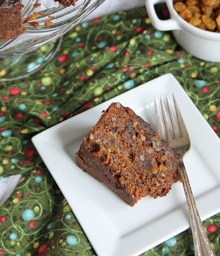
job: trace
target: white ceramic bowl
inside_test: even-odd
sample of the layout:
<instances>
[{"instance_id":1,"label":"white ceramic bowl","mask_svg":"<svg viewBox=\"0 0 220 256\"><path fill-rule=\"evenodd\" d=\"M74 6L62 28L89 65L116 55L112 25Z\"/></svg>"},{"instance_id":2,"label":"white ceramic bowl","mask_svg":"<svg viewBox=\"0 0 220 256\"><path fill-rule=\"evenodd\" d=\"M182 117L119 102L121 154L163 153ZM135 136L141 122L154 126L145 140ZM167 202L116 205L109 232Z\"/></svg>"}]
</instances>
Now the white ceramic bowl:
<instances>
[{"instance_id":1,"label":"white ceramic bowl","mask_svg":"<svg viewBox=\"0 0 220 256\"><path fill-rule=\"evenodd\" d=\"M173 0L146 0L146 6L149 17L154 27L159 30L164 31L172 31L174 37L181 47L196 57L206 61L216 62L220 62L220 33L216 32L211 32L200 29L195 27L184 20L179 15L175 10L173 6ZM160 3L164 3L166 4L170 14L170 19L166 20L160 20L155 10L155 5Z\"/></svg>"}]
</instances>

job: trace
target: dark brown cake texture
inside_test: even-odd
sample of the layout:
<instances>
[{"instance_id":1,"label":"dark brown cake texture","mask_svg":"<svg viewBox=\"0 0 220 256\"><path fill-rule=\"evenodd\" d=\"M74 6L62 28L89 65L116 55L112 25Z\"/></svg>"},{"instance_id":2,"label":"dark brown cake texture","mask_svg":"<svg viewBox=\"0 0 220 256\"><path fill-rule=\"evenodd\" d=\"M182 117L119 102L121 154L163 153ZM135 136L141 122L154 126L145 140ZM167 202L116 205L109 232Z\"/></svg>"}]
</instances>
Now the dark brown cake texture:
<instances>
[{"instance_id":1,"label":"dark brown cake texture","mask_svg":"<svg viewBox=\"0 0 220 256\"><path fill-rule=\"evenodd\" d=\"M165 196L171 188L172 184L180 180L180 175L179 166L172 150L169 146L167 142L160 138L158 134L153 130L150 124L146 122L131 109L123 106L117 102L111 104L102 114L99 120L84 139L76 156L76 162L79 167L112 190L123 200L129 205L132 206L140 199L149 195L155 198Z\"/></svg>"}]
</instances>

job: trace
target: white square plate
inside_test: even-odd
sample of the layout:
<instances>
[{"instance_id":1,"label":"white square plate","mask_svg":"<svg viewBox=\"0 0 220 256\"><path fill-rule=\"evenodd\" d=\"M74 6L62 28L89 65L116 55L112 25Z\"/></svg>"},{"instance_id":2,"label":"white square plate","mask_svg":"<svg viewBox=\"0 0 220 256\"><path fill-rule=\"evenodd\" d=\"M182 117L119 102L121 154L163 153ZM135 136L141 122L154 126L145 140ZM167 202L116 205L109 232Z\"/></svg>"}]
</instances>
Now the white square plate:
<instances>
[{"instance_id":1,"label":"white square plate","mask_svg":"<svg viewBox=\"0 0 220 256\"><path fill-rule=\"evenodd\" d=\"M176 183L166 197L155 199L148 197L141 199L133 208L127 205L103 185L78 168L75 162L75 155L84 136L88 134L89 130L98 120L101 114L112 102L120 102L125 106L132 108L135 112L153 125L155 125L154 114L154 98L174 93L190 135L192 146L190 152L185 159L185 163L201 217L203 220L219 212L220 208L220 160L219 156L220 148L219 139L205 120L177 81L171 74L167 74L142 85L78 115L51 128L33 137L33 142L42 158L67 200L98 255L105 256L138 255L188 228L189 224L186 202L181 182Z\"/></svg>"}]
</instances>

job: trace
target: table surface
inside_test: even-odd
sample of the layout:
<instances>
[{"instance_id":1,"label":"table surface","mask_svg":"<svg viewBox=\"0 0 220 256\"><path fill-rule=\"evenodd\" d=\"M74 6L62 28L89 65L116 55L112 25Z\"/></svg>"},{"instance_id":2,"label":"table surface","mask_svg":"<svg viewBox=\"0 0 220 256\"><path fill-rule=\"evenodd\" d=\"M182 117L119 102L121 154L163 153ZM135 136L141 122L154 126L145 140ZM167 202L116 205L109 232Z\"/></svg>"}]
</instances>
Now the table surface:
<instances>
[{"instance_id":1,"label":"table surface","mask_svg":"<svg viewBox=\"0 0 220 256\"><path fill-rule=\"evenodd\" d=\"M55 255L96 255L96 254L68 204L31 142L33 136L50 127L126 91L136 87L163 74L172 73L183 87L215 132L220 136L220 72L220 64L202 61L192 56L179 47L172 36L171 32L156 31L150 23L145 7L138 7L128 10L110 14L88 20L78 25L68 33L64 37L61 47L52 61L40 71L21 80L9 82L0 82L1 107L0 112L0 176L5 177L15 174L22 174L22 179L12 194L0 209L0 255L32 256ZM175 236L144 253L145 256L161 255L193 255L193 244L190 229ZM220 214L215 215L204 221L204 226L216 254L220 256ZM44 48L38 51L39 59ZM132 81L131 86L127 87L127 81ZM19 73L18 69L10 72Z\"/></svg>"}]
</instances>

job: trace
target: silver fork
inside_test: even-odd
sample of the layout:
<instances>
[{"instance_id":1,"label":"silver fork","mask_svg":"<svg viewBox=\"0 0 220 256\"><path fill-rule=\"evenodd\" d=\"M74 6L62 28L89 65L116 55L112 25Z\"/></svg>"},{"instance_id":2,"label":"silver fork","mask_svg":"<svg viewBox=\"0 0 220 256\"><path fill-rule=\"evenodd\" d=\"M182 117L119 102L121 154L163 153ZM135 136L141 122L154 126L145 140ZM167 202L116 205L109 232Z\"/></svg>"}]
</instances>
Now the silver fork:
<instances>
[{"instance_id":1,"label":"silver fork","mask_svg":"<svg viewBox=\"0 0 220 256\"><path fill-rule=\"evenodd\" d=\"M173 150L178 160L181 171L181 176L188 207L190 223L192 231L194 245L195 255L198 256L213 256L215 255L212 249L205 231L198 211L192 191L187 173L184 164L183 159L185 155L190 149L190 139L185 125L181 114L175 99L173 95L173 108L170 101L167 96L165 103L162 97L160 98L159 103L155 98L155 111L157 127L157 131L160 136L168 141L170 146ZM162 116L160 114L160 109L161 109Z\"/></svg>"}]
</instances>

